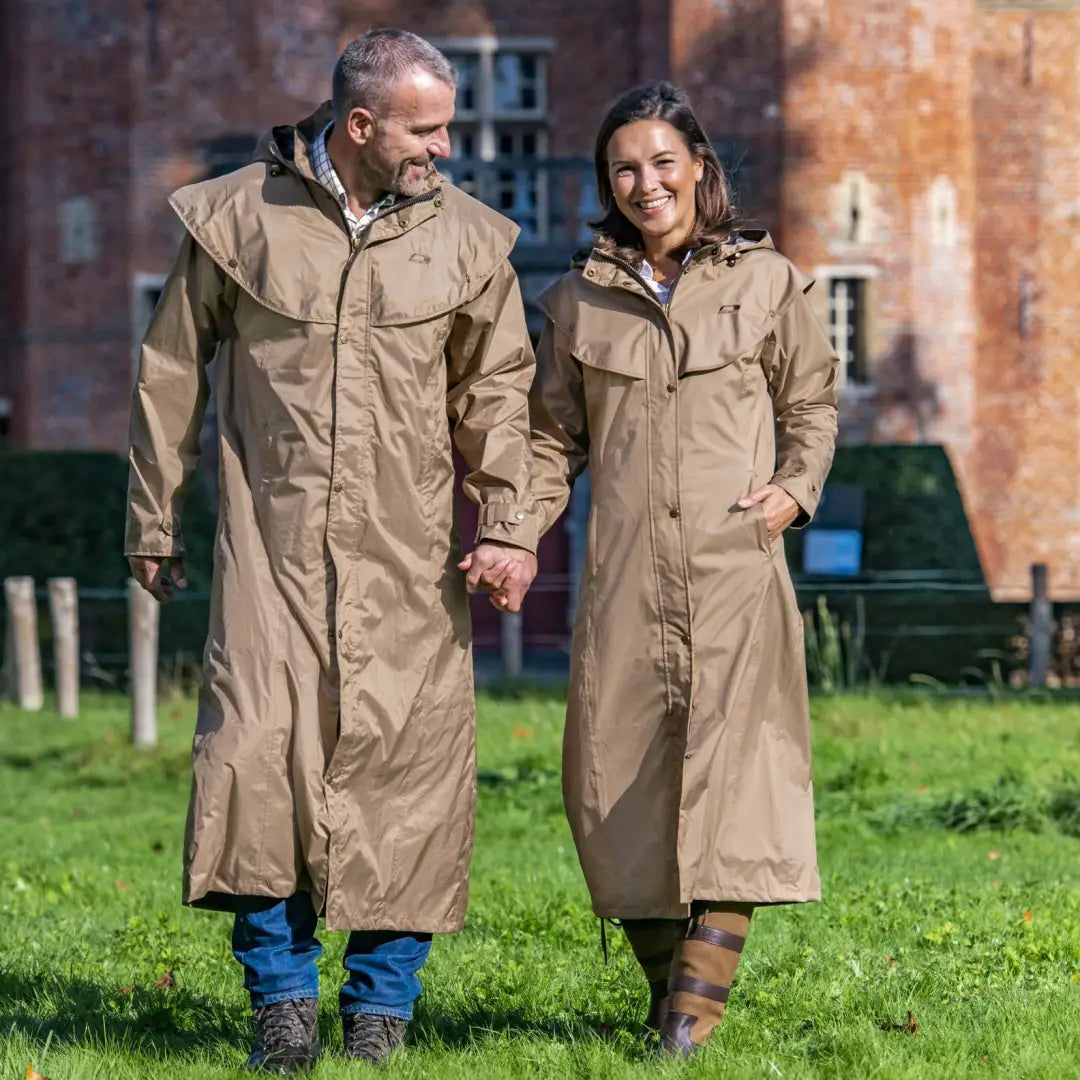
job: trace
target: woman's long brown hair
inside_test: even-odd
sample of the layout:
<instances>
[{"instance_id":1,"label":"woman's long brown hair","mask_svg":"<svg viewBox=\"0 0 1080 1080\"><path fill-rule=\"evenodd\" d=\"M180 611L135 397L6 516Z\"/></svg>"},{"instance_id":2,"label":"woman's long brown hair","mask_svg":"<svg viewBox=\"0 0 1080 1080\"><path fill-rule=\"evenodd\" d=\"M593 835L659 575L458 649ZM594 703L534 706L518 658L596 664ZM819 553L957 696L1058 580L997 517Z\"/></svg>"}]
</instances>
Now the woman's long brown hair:
<instances>
[{"instance_id":1,"label":"woman's long brown hair","mask_svg":"<svg viewBox=\"0 0 1080 1080\"><path fill-rule=\"evenodd\" d=\"M609 176L607 148L613 133L626 124L642 120L660 119L679 131L692 157L702 160L704 172L695 189L695 223L684 247L690 249L721 242L731 234L736 222L736 216L723 168L683 90L667 81L659 81L626 91L612 104L602 122L596 139L594 156L598 196L604 216L589 225L594 229L596 248L632 263L639 262L643 254L643 244L639 230L628 221L616 204Z\"/></svg>"}]
</instances>

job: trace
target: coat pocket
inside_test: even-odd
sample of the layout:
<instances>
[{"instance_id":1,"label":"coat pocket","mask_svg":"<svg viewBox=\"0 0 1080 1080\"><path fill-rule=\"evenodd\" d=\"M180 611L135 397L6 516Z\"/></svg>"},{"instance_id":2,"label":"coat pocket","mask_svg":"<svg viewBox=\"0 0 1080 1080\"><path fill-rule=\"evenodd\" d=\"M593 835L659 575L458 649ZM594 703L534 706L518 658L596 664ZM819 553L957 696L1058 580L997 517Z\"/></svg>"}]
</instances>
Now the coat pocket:
<instances>
[{"instance_id":1,"label":"coat pocket","mask_svg":"<svg viewBox=\"0 0 1080 1080\"><path fill-rule=\"evenodd\" d=\"M433 269L430 265L406 263L396 258L373 265L371 280L371 322L374 327L395 327L427 322L448 315L469 303L481 293L486 282L455 266L444 266Z\"/></svg>"},{"instance_id":2,"label":"coat pocket","mask_svg":"<svg viewBox=\"0 0 1080 1080\"><path fill-rule=\"evenodd\" d=\"M687 334L689 345L682 359L680 373L684 375L719 370L741 360L745 366L755 361L776 322L776 311L759 309L745 300L740 303L716 303L702 306Z\"/></svg>"},{"instance_id":3,"label":"coat pocket","mask_svg":"<svg viewBox=\"0 0 1080 1080\"><path fill-rule=\"evenodd\" d=\"M771 558L775 552L776 548L769 537L765 512L762 504L758 503L750 507L746 512L751 520L751 524L754 529L757 546L761 552Z\"/></svg>"},{"instance_id":4,"label":"coat pocket","mask_svg":"<svg viewBox=\"0 0 1080 1080\"><path fill-rule=\"evenodd\" d=\"M592 340L573 340L571 349L572 355L581 363L587 367L641 381L647 377L648 367L647 356L643 345L636 348L629 345L605 340L594 339Z\"/></svg>"}]
</instances>

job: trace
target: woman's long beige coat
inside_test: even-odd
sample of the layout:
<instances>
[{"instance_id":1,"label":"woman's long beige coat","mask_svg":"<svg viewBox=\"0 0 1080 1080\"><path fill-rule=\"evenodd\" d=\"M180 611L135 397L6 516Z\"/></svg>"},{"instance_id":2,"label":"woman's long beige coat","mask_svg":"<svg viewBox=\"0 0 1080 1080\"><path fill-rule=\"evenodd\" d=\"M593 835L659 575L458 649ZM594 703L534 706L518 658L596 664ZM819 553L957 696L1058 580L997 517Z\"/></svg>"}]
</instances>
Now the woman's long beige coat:
<instances>
[{"instance_id":1,"label":"woman's long beige coat","mask_svg":"<svg viewBox=\"0 0 1080 1080\"><path fill-rule=\"evenodd\" d=\"M801 506L801 525L813 514L834 452L837 361L804 295L808 281L759 234L696 253L677 278L666 310L630 269L597 252L557 282L540 298L549 320L540 343L531 402L535 494L546 529L565 507L573 479L588 464L593 503L574 639L564 758L564 799L596 914L611 917L678 917L696 900L781 902L819 899L810 772L809 720L801 622L781 543L770 543L761 507L740 511L736 500L770 480L786 489Z\"/></svg>"},{"instance_id":2,"label":"woman's long beige coat","mask_svg":"<svg viewBox=\"0 0 1080 1080\"><path fill-rule=\"evenodd\" d=\"M308 888L330 928L447 931L459 929L465 911L475 798L474 715L469 614L453 515L454 478L447 416L469 470L465 488L480 505L481 537L535 548L536 525L529 517L527 394L534 368L517 281L507 260L517 232L515 225L434 177L426 193L383 212L354 249L337 204L313 179L307 146L330 117L328 108L297 128L277 128L262 144L251 167L177 192L171 202L188 232L144 344L133 410L127 554L181 555L180 504L194 465L207 384L206 365L214 354L220 441L220 515L214 555L213 599L194 749L194 778L186 845L184 899L226 908L237 893L281 897Z\"/></svg>"}]
</instances>

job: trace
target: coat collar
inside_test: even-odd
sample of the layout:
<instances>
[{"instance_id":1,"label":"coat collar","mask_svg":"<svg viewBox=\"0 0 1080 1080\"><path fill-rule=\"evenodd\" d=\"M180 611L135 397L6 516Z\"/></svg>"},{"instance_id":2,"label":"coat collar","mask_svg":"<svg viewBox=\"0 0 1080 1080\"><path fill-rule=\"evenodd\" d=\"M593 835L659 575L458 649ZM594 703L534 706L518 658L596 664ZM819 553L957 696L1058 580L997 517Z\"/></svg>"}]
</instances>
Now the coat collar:
<instances>
[{"instance_id":1,"label":"coat collar","mask_svg":"<svg viewBox=\"0 0 1080 1080\"><path fill-rule=\"evenodd\" d=\"M635 280L622 264L594 246L591 250L583 250L575 255L572 262L572 269L580 269L587 280L599 285L624 284L624 278ZM748 251L761 249L776 250L768 230L748 229L732 233L716 247L712 257L714 263L733 259L737 261Z\"/></svg>"},{"instance_id":2,"label":"coat collar","mask_svg":"<svg viewBox=\"0 0 1080 1080\"><path fill-rule=\"evenodd\" d=\"M294 174L324 191L317 179L311 161L311 151L315 141L333 117L332 102L326 101L314 112L294 125L276 126L261 139L254 154L255 162L263 161ZM425 179L425 190L419 201L403 197L372 225L367 242L386 240L406 232L432 217L442 209L443 201L441 189L446 179L433 166ZM333 201L326 192L328 203Z\"/></svg>"}]
</instances>

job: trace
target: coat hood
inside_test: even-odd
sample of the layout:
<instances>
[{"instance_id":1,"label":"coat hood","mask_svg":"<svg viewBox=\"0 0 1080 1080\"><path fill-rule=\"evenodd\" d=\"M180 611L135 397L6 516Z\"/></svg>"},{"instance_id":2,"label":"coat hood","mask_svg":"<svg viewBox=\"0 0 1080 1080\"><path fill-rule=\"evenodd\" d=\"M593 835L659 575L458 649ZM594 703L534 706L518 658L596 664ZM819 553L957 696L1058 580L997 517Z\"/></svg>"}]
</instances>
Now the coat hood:
<instances>
[{"instance_id":1,"label":"coat hood","mask_svg":"<svg viewBox=\"0 0 1080 1080\"><path fill-rule=\"evenodd\" d=\"M726 239L719 244L706 245L706 248L714 250L714 258L726 258L752 250L759 249L776 250L770 234L767 230L745 230L732 232ZM571 269L582 269L593 255L599 254L602 258L604 252L595 246L579 249L571 258Z\"/></svg>"}]
</instances>

